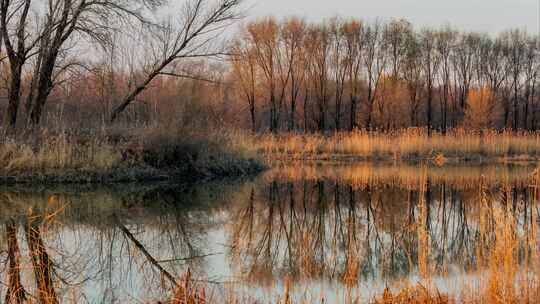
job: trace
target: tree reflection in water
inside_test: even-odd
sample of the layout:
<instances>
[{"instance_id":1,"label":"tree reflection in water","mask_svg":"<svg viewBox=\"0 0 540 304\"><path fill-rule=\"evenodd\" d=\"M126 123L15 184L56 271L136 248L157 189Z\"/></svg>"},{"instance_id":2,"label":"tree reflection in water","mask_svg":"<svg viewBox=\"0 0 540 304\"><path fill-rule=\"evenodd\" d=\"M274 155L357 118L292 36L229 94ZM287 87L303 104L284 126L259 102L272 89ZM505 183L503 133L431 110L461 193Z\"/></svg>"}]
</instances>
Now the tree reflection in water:
<instances>
[{"instance_id":1,"label":"tree reflection in water","mask_svg":"<svg viewBox=\"0 0 540 304\"><path fill-rule=\"evenodd\" d=\"M417 277L450 276L481 270L483 257L488 256L496 244L497 217L511 218L515 237L530 236L536 225L536 187L530 183L530 168L500 168L448 169L447 178L441 168L408 168L356 166L340 167L296 167L280 167L254 180L211 184L195 187L163 185L137 185L118 188L33 190L6 188L0 191L2 234L1 240L3 264L1 293L5 303L79 303L89 302L120 303L136 301L155 302L170 298L184 273L190 269L194 280L205 284L234 281L236 284L216 284L213 297L220 300L241 285L249 290L272 289L287 279L296 285L308 288L317 282L328 282L344 290L369 282L379 287ZM520 242L520 260L529 259L532 242Z\"/></svg>"},{"instance_id":2,"label":"tree reflection in water","mask_svg":"<svg viewBox=\"0 0 540 304\"><path fill-rule=\"evenodd\" d=\"M494 209L504 210L516 221L515 233L526 236L537 223L531 221L536 210L536 202L531 197L537 186L529 184L531 168L486 168L474 174L476 169L463 171L461 176L455 167L450 170L449 178L445 179L440 168L428 169L417 168L416 172L406 169L403 176L394 168L382 168L382 172L367 168L337 167L334 171L327 168L295 168L280 168L267 176L264 181L254 186L249 199L243 205L235 203L230 227L230 242L234 245L231 254L237 271L245 275L251 283L270 286L275 282L287 277L300 285L315 282L340 282L343 286L355 287L361 282L378 282L381 286L413 277L427 278L435 275L446 276L477 270L479 255L484 249L487 253L494 244L496 230ZM523 245L523 252L530 250L529 245Z\"/></svg>"},{"instance_id":3,"label":"tree reflection in water","mask_svg":"<svg viewBox=\"0 0 540 304\"><path fill-rule=\"evenodd\" d=\"M192 188L165 186L138 186L128 190L112 189L63 189L35 192L18 189L6 189L0 196L3 212L0 217L4 224L2 247L7 266L2 271L2 293L6 303L24 303L28 301L42 303L82 303L86 302L125 303L140 299L146 301L156 301L169 298L182 274L191 269L196 275L192 276L194 280L208 280L213 274L206 274L205 256L209 256L206 233L218 225L214 215L219 213L218 207L225 208L225 197L229 198L231 189L238 189L238 185L211 184L204 187Z\"/></svg>"}]
</instances>

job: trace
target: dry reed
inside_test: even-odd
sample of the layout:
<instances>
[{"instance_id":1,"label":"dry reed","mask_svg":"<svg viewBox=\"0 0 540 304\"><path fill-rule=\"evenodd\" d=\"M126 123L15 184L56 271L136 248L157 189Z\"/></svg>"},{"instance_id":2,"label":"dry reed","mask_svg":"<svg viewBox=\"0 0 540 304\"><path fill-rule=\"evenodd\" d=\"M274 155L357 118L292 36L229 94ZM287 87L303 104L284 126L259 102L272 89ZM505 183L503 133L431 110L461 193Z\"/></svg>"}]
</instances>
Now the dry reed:
<instances>
[{"instance_id":1,"label":"dry reed","mask_svg":"<svg viewBox=\"0 0 540 304\"><path fill-rule=\"evenodd\" d=\"M227 133L180 133L156 127L146 127L133 130L92 130L88 134L78 133L73 134L63 131L52 134L46 131L38 132L25 138L20 137L14 138L7 137L0 141L0 179L11 181L43 180L48 181L72 181L95 182L103 180L146 180L161 177L186 175L195 177L236 176L257 172L263 169L263 164L259 162L253 149L241 142L235 141L235 137Z\"/></svg>"},{"instance_id":2,"label":"dry reed","mask_svg":"<svg viewBox=\"0 0 540 304\"><path fill-rule=\"evenodd\" d=\"M426 159L431 159L439 163L454 159L482 161L496 159L503 161L521 161L536 160L540 155L540 133L534 132L486 131L472 131L461 129L450 130L446 134L434 133L430 137L424 129L406 129L387 133L366 132L360 130L348 133L337 133L330 135L310 134L263 135L251 139L258 151L272 159L320 159L324 160L343 159L353 159L415 161Z\"/></svg>"}]
</instances>

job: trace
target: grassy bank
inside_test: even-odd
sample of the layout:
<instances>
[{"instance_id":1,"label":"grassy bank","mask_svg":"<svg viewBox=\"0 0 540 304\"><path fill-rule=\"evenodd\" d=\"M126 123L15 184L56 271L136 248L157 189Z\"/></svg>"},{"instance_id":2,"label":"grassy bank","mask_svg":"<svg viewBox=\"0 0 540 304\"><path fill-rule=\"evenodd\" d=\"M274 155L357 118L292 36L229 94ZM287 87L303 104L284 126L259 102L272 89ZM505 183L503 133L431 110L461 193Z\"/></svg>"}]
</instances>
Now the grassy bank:
<instances>
[{"instance_id":1,"label":"grassy bank","mask_svg":"<svg viewBox=\"0 0 540 304\"><path fill-rule=\"evenodd\" d=\"M431 161L441 164L448 162L470 162L474 163L497 162L537 162L540 158L540 133L532 132L525 132L469 131L458 129L447 132L447 134L435 133L429 136L424 129L408 129L399 131L384 133L360 131L349 133L338 133L326 136L320 135L287 134L283 135L263 135L253 139L253 146L268 159L275 160L314 160L337 161L397 161L412 162Z\"/></svg>"},{"instance_id":2,"label":"grassy bank","mask_svg":"<svg viewBox=\"0 0 540 304\"><path fill-rule=\"evenodd\" d=\"M239 176L253 174L264 169L263 164L258 160L254 151L228 134L207 133L199 134L193 132L176 134L155 128L138 128L129 130L95 130L84 132L71 133L66 131L53 133L46 131L36 132L30 135L11 137L6 136L0 143L0 181L7 183L41 182L46 183L97 183L176 180L185 181Z\"/></svg>"}]
</instances>

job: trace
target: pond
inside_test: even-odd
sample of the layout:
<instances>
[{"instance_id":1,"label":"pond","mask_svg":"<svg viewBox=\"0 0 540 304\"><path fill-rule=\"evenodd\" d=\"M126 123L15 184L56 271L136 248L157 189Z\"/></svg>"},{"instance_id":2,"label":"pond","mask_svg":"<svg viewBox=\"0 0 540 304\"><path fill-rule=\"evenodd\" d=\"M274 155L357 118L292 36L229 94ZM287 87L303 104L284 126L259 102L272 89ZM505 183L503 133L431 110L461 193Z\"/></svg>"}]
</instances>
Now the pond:
<instances>
[{"instance_id":1,"label":"pond","mask_svg":"<svg viewBox=\"0 0 540 304\"><path fill-rule=\"evenodd\" d=\"M385 290L427 282L442 292L458 294L479 284L488 273L501 236L510 228L517 245L519 272L523 272L524 263L536 243L537 179L535 167L523 165L450 166L446 167L360 164L351 165L303 163L299 164L279 164L260 176L242 180L214 182L193 186L164 184L34 188L26 186L0 188L1 297L23 293L29 299L55 298L59 303L151 303L166 302L174 293L174 284L189 272L196 286L204 287L208 301L222 303L224 299L268 303L289 290L292 298L309 302L342 303L355 299L369 302Z\"/></svg>"}]
</instances>

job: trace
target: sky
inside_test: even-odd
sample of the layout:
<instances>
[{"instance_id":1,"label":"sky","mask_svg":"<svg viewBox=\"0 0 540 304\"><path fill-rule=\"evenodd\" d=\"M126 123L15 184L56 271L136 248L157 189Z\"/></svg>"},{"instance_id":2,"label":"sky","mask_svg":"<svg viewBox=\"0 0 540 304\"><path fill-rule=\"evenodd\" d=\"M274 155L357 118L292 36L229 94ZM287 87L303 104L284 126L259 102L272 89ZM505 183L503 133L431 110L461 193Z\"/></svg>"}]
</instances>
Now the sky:
<instances>
[{"instance_id":1,"label":"sky","mask_svg":"<svg viewBox=\"0 0 540 304\"><path fill-rule=\"evenodd\" d=\"M249 18L271 15L282 17L293 15L303 17L307 20L314 21L335 16L350 17L356 17L366 20L398 18L404 18L408 20L416 27L422 27L426 26L437 27L448 24L458 29L490 33L494 34L512 28L527 29L531 34L538 33L540 25L539 17L540 13L539 0L329 0L247 0Z\"/></svg>"}]
</instances>

